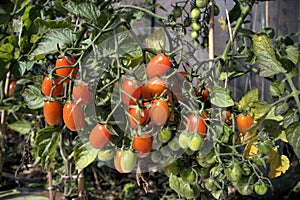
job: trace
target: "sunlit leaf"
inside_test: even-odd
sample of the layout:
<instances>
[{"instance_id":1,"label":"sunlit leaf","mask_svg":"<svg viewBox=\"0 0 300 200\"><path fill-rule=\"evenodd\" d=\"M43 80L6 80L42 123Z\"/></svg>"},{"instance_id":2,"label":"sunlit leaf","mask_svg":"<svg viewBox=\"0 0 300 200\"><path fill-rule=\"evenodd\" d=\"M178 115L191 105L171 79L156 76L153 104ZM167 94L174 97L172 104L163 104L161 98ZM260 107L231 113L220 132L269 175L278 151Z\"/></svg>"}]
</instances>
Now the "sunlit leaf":
<instances>
[{"instance_id":1,"label":"sunlit leaf","mask_svg":"<svg viewBox=\"0 0 300 200\"><path fill-rule=\"evenodd\" d=\"M286 132L287 139L290 145L292 146L295 153L300 160L300 122L298 121L297 121L288 126Z\"/></svg>"},{"instance_id":2,"label":"sunlit leaf","mask_svg":"<svg viewBox=\"0 0 300 200\"><path fill-rule=\"evenodd\" d=\"M274 48L272 42L272 41L269 37L264 34L260 35L254 35L253 38L253 51L256 57L256 64L258 65L259 69L259 74L264 77L268 77L277 74L281 73L285 73L286 71L282 66L282 64L277 60Z\"/></svg>"},{"instance_id":3,"label":"sunlit leaf","mask_svg":"<svg viewBox=\"0 0 300 200\"><path fill-rule=\"evenodd\" d=\"M9 124L8 127L13 130L21 134L28 134L30 131L32 127L32 123L28 121L23 119L24 120L22 120Z\"/></svg>"},{"instance_id":4,"label":"sunlit leaf","mask_svg":"<svg viewBox=\"0 0 300 200\"><path fill-rule=\"evenodd\" d=\"M287 47L286 48L286 52L287 54L286 58L293 62L296 66L298 64L299 54L299 49L296 47L291 45Z\"/></svg>"},{"instance_id":5,"label":"sunlit leaf","mask_svg":"<svg viewBox=\"0 0 300 200\"><path fill-rule=\"evenodd\" d=\"M244 156L248 158L252 158L256 157L256 156L258 153L257 143L258 143L256 140L255 142L247 144L244 150Z\"/></svg>"},{"instance_id":6,"label":"sunlit leaf","mask_svg":"<svg viewBox=\"0 0 300 200\"><path fill-rule=\"evenodd\" d=\"M166 39L165 30L162 28L160 28L147 37L144 42L146 47L151 49L157 52L159 52L163 49L165 48L166 44Z\"/></svg>"},{"instance_id":7,"label":"sunlit leaf","mask_svg":"<svg viewBox=\"0 0 300 200\"><path fill-rule=\"evenodd\" d=\"M93 162L96 158L98 154L99 150L92 147L88 142L84 144L82 142L78 142L78 143L74 148L74 156L76 168L80 170L84 169L86 167Z\"/></svg>"},{"instance_id":8,"label":"sunlit leaf","mask_svg":"<svg viewBox=\"0 0 300 200\"><path fill-rule=\"evenodd\" d=\"M251 104L258 101L259 100L258 93L258 89L256 89L258 88L254 89L250 91L241 98L241 100L240 100L238 105L239 109L243 110L247 110Z\"/></svg>"},{"instance_id":9,"label":"sunlit leaf","mask_svg":"<svg viewBox=\"0 0 300 200\"><path fill-rule=\"evenodd\" d=\"M28 85L25 89L25 90L22 94L23 98L24 96L25 101L27 104L28 108L33 109L38 109L43 107L44 99L44 97L41 92L41 87L39 87L36 85Z\"/></svg>"},{"instance_id":10,"label":"sunlit leaf","mask_svg":"<svg viewBox=\"0 0 300 200\"><path fill-rule=\"evenodd\" d=\"M176 175L171 174L169 178L169 182L170 188L171 188L175 191L180 195L183 196L188 199L195 198L200 195L200 190L196 190L198 189L195 187L194 187L188 183L187 183L180 177L174 176Z\"/></svg>"},{"instance_id":11,"label":"sunlit leaf","mask_svg":"<svg viewBox=\"0 0 300 200\"><path fill-rule=\"evenodd\" d=\"M223 108L231 106L235 105L234 104L234 102L229 93L229 91L220 86L213 86L211 89L211 94L210 99L211 97L211 103L219 107L223 107Z\"/></svg>"},{"instance_id":12,"label":"sunlit leaf","mask_svg":"<svg viewBox=\"0 0 300 200\"><path fill-rule=\"evenodd\" d=\"M275 149L274 147L269 155L270 157L267 162L271 163L270 164L270 170L268 174L268 177L271 178L275 178L281 176L281 175L286 173L290 166L290 162L286 155L280 155L276 146Z\"/></svg>"},{"instance_id":13,"label":"sunlit leaf","mask_svg":"<svg viewBox=\"0 0 300 200\"><path fill-rule=\"evenodd\" d=\"M87 2L81 2L67 1L67 3L63 4L62 4L65 9L74 14L79 16L84 17L91 20L97 20L100 16L101 12L99 8L94 4L91 2L85 1Z\"/></svg>"}]
</instances>

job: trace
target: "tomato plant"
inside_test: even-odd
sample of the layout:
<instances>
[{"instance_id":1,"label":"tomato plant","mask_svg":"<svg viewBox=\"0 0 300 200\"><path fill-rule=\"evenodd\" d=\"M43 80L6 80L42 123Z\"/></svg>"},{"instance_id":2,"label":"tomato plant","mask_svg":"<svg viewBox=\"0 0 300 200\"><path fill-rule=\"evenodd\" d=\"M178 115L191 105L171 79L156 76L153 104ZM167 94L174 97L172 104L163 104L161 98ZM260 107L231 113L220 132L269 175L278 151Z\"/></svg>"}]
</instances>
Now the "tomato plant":
<instances>
[{"instance_id":1,"label":"tomato plant","mask_svg":"<svg viewBox=\"0 0 300 200\"><path fill-rule=\"evenodd\" d=\"M44 116L47 123L48 124L53 126L54 125L58 125L62 121L63 113L63 109L61 104L58 100L52 101L48 100L44 102Z\"/></svg>"},{"instance_id":2,"label":"tomato plant","mask_svg":"<svg viewBox=\"0 0 300 200\"><path fill-rule=\"evenodd\" d=\"M97 149L98 149L102 148L108 144L112 136L112 135L109 131L105 126L106 125L98 124L92 129L92 130L89 136L89 140L91 145L92 146Z\"/></svg>"},{"instance_id":3,"label":"tomato plant","mask_svg":"<svg viewBox=\"0 0 300 200\"><path fill-rule=\"evenodd\" d=\"M73 131L77 131L79 130L84 126L85 120L83 111L80 105L70 102L68 102L64 105L63 110L63 120L67 128Z\"/></svg>"}]
</instances>

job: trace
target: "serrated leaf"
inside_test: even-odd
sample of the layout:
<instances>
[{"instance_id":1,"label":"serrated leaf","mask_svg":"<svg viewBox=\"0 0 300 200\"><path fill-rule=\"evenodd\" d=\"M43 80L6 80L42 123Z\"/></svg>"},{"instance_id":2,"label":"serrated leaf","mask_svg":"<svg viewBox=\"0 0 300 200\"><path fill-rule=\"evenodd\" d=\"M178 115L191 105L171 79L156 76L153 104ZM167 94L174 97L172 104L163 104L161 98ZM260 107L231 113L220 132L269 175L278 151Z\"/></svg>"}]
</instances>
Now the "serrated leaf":
<instances>
[{"instance_id":1,"label":"serrated leaf","mask_svg":"<svg viewBox=\"0 0 300 200\"><path fill-rule=\"evenodd\" d=\"M291 124L295 122L298 122L299 121L299 117L298 112L294 109L290 109L290 111L289 109L285 115L284 115L282 127L285 128L286 128Z\"/></svg>"},{"instance_id":2,"label":"serrated leaf","mask_svg":"<svg viewBox=\"0 0 300 200\"><path fill-rule=\"evenodd\" d=\"M70 24L67 21L63 20L48 20L50 19L44 20L39 17L34 20L34 24L39 28L39 32L42 33L43 33L50 30L50 29L65 28Z\"/></svg>"},{"instance_id":3,"label":"serrated leaf","mask_svg":"<svg viewBox=\"0 0 300 200\"><path fill-rule=\"evenodd\" d=\"M81 170L83 169L93 162L96 158L98 154L99 150L94 148L87 142L84 145L82 142L78 142L78 143L74 148L74 156L76 168L79 170Z\"/></svg>"},{"instance_id":4,"label":"serrated leaf","mask_svg":"<svg viewBox=\"0 0 300 200\"><path fill-rule=\"evenodd\" d=\"M42 37L41 41L38 45L38 47L29 55L32 56L36 56L48 54L52 54L58 52L58 46L62 49L68 46L70 46L72 45L76 38L75 34L69 29L52 29L46 34Z\"/></svg>"},{"instance_id":5,"label":"serrated leaf","mask_svg":"<svg viewBox=\"0 0 300 200\"><path fill-rule=\"evenodd\" d=\"M297 47L290 45L291 46L287 46L285 52L286 50L287 55L286 58L288 59L296 65L298 64L299 54L299 49Z\"/></svg>"},{"instance_id":6,"label":"serrated leaf","mask_svg":"<svg viewBox=\"0 0 300 200\"><path fill-rule=\"evenodd\" d=\"M299 122L295 122L287 127L286 133L287 139L289 143L293 148L294 151L298 158L299 160L300 158L300 122L298 121Z\"/></svg>"},{"instance_id":7,"label":"serrated leaf","mask_svg":"<svg viewBox=\"0 0 300 200\"><path fill-rule=\"evenodd\" d=\"M275 111L276 108L274 107L272 107L268 113L265 119L268 120L282 121L283 120L283 116L279 115L276 114Z\"/></svg>"},{"instance_id":8,"label":"serrated leaf","mask_svg":"<svg viewBox=\"0 0 300 200\"><path fill-rule=\"evenodd\" d=\"M223 107L223 108L235 105L233 100L229 94L229 91L224 89L223 87L219 86L213 86L211 89L211 93L210 100L211 98L211 103L219 107Z\"/></svg>"},{"instance_id":9,"label":"serrated leaf","mask_svg":"<svg viewBox=\"0 0 300 200\"><path fill-rule=\"evenodd\" d=\"M275 80L275 81L270 84L270 89L269 87L270 93L273 97L277 97L281 96L284 92L285 87L285 83L282 81Z\"/></svg>"},{"instance_id":10,"label":"serrated leaf","mask_svg":"<svg viewBox=\"0 0 300 200\"><path fill-rule=\"evenodd\" d=\"M258 89L257 88L250 91L241 98L241 100L240 100L238 105L239 109L243 110L247 110L251 104L253 104L255 102L259 101L258 93Z\"/></svg>"},{"instance_id":11,"label":"serrated leaf","mask_svg":"<svg viewBox=\"0 0 300 200\"><path fill-rule=\"evenodd\" d=\"M165 48L166 44L166 38L165 31L162 27L154 32L146 38L145 38L144 42L146 47L151 49L157 52L161 52L161 50Z\"/></svg>"},{"instance_id":12,"label":"serrated leaf","mask_svg":"<svg viewBox=\"0 0 300 200\"><path fill-rule=\"evenodd\" d=\"M32 123L26 120L21 120L16 122L15 122L8 125L9 128L21 134L25 134L24 135L29 133L32 127Z\"/></svg>"},{"instance_id":13,"label":"serrated leaf","mask_svg":"<svg viewBox=\"0 0 300 200\"><path fill-rule=\"evenodd\" d=\"M266 161L270 163L270 170L268 174L268 177L272 179L280 176L286 172L289 168L290 166L290 162L288 158L284 155L280 155L277 147L276 147L272 149L272 150L268 155L270 158Z\"/></svg>"},{"instance_id":14,"label":"serrated leaf","mask_svg":"<svg viewBox=\"0 0 300 200\"><path fill-rule=\"evenodd\" d=\"M281 73L285 73L286 71L282 66L282 64L277 60L274 48L271 39L267 36L263 34L264 35L254 35L253 38L253 50L254 54L256 57L256 63L258 66L259 70L259 74L264 77L268 77L277 74Z\"/></svg>"},{"instance_id":15,"label":"serrated leaf","mask_svg":"<svg viewBox=\"0 0 300 200\"><path fill-rule=\"evenodd\" d=\"M13 54L14 46L12 44L8 43L1 45L0 48L0 59L1 63L6 63L10 61L12 58L13 60Z\"/></svg>"},{"instance_id":16,"label":"serrated leaf","mask_svg":"<svg viewBox=\"0 0 300 200\"><path fill-rule=\"evenodd\" d=\"M41 160L42 166L44 170L49 171L54 165L54 159L56 154L59 141L60 137L59 127L48 126L38 132L36 137L35 142L37 149L38 156L42 159Z\"/></svg>"},{"instance_id":17,"label":"serrated leaf","mask_svg":"<svg viewBox=\"0 0 300 200\"><path fill-rule=\"evenodd\" d=\"M266 102L260 101L256 101L258 102L253 102L250 106L250 113L253 117L254 120L255 118L255 120L260 118L264 116L269 110L270 109L270 105Z\"/></svg>"},{"instance_id":18,"label":"serrated leaf","mask_svg":"<svg viewBox=\"0 0 300 200\"><path fill-rule=\"evenodd\" d=\"M39 87L36 85L28 85L25 89L21 96L23 96L25 101L27 104L28 108L33 109L38 109L43 107L44 99L44 97L41 92L41 87Z\"/></svg>"},{"instance_id":19,"label":"serrated leaf","mask_svg":"<svg viewBox=\"0 0 300 200\"><path fill-rule=\"evenodd\" d=\"M99 8L94 4L90 2L79 2L69 1L65 4L63 4L63 7L70 12L81 17L84 17L91 20L95 20L96 21L100 16L101 12Z\"/></svg>"}]
</instances>

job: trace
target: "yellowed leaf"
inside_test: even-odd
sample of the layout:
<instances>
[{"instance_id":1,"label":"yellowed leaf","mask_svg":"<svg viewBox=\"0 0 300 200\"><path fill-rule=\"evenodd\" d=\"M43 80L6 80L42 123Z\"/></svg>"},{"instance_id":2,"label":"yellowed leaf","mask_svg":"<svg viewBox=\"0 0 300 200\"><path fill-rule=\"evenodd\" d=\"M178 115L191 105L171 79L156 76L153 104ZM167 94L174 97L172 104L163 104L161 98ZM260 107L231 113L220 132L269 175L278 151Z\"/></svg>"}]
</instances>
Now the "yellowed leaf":
<instances>
[{"instance_id":1,"label":"yellowed leaf","mask_svg":"<svg viewBox=\"0 0 300 200\"><path fill-rule=\"evenodd\" d=\"M286 155L280 155L277 147L276 147L272 149L272 150L269 154L270 158L266 161L270 163L270 170L268 174L269 178L275 178L280 176L285 173L289 169L290 165L290 162Z\"/></svg>"},{"instance_id":2,"label":"yellowed leaf","mask_svg":"<svg viewBox=\"0 0 300 200\"><path fill-rule=\"evenodd\" d=\"M247 144L244 150L244 157L250 158L254 158L258 153L258 149L256 145L257 143L257 141L255 141L255 142Z\"/></svg>"}]
</instances>

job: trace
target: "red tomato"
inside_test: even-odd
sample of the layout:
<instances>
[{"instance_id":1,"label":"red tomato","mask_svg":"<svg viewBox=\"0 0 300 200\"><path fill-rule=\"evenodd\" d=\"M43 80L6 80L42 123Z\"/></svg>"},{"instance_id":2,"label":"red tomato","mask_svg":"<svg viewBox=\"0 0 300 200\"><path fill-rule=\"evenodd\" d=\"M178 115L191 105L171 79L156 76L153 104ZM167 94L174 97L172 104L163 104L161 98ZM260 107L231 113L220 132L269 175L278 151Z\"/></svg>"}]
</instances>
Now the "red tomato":
<instances>
[{"instance_id":1,"label":"red tomato","mask_svg":"<svg viewBox=\"0 0 300 200\"><path fill-rule=\"evenodd\" d=\"M93 97L93 95L92 90L93 90L92 86L81 84L77 85L75 84L73 88L72 95L72 96L75 101L81 105L86 105L90 103Z\"/></svg>"},{"instance_id":2,"label":"red tomato","mask_svg":"<svg viewBox=\"0 0 300 200\"><path fill-rule=\"evenodd\" d=\"M141 110L136 106L137 107L129 108L129 112L130 116L128 116L128 117L130 124L131 127L136 129L140 125L142 125L149 121L149 110L148 108ZM143 117L142 115L141 113L143 113ZM139 124L137 123L138 121L139 123ZM137 120L134 120L135 119Z\"/></svg>"},{"instance_id":3,"label":"red tomato","mask_svg":"<svg viewBox=\"0 0 300 200\"><path fill-rule=\"evenodd\" d=\"M68 128L73 131L76 131L82 128L83 127L85 122L84 115L83 111L79 104L76 104L71 102L67 102L64 106L63 111L63 118L64 122L67 127Z\"/></svg>"},{"instance_id":4,"label":"red tomato","mask_svg":"<svg viewBox=\"0 0 300 200\"><path fill-rule=\"evenodd\" d=\"M152 98L156 95L159 96L166 88L167 90L166 84L165 86L165 81L162 80L157 77L155 77L146 82L142 89L142 95L145 100L151 99Z\"/></svg>"},{"instance_id":5,"label":"red tomato","mask_svg":"<svg viewBox=\"0 0 300 200\"><path fill-rule=\"evenodd\" d=\"M177 72L174 76L171 77L172 87L170 87L170 89L176 97L177 99L181 101L185 101L186 99L182 91L185 90L187 91L192 86L188 84L190 83L185 82L187 73L183 71L179 71L181 72Z\"/></svg>"},{"instance_id":6,"label":"red tomato","mask_svg":"<svg viewBox=\"0 0 300 200\"><path fill-rule=\"evenodd\" d=\"M160 53L152 58L148 64L146 68L146 72L149 78L152 78L158 75L165 75L168 71L170 68L172 64L169 58L162 53Z\"/></svg>"},{"instance_id":7,"label":"red tomato","mask_svg":"<svg viewBox=\"0 0 300 200\"><path fill-rule=\"evenodd\" d=\"M195 114L190 114L188 118L189 122L189 127L187 127L189 131L190 132L192 133L197 131L198 134L202 135L202 137L204 137L206 133L206 124L202 117L194 115ZM188 122L186 125L188 126Z\"/></svg>"},{"instance_id":8,"label":"red tomato","mask_svg":"<svg viewBox=\"0 0 300 200\"><path fill-rule=\"evenodd\" d=\"M45 101L44 104L44 113L45 119L47 123L48 124L52 126L54 125L58 125L62 120L63 113L63 109L62 106L58 100L54 100L56 101Z\"/></svg>"},{"instance_id":9,"label":"red tomato","mask_svg":"<svg viewBox=\"0 0 300 200\"><path fill-rule=\"evenodd\" d=\"M8 97L13 97L15 85L16 85L17 80L18 79L14 78L11 80L10 81L8 95Z\"/></svg>"},{"instance_id":10,"label":"red tomato","mask_svg":"<svg viewBox=\"0 0 300 200\"><path fill-rule=\"evenodd\" d=\"M122 84L122 102L126 105L136 105L135 101L132 98L139 100L141 96L142 92L142 84L140 82L131 80L125 80ZM123 93L126 92L127 94ZM131 96L128 96L129 95Z\"/></svg>"},{"instance_id":11,"label":"red tomato","mask_svg":"<svg viewBox=\"0 0 300 200\"><path fill-rule=\"evenodd\" d=\"M249 115L239 115L236 117L236 121L237 127L240 133L245 134L247 133L249 128L250 128L250 126L254 124L252 117Z\"/></svg>"},{"instance_id":12,"label":"red tomato","mask_svg":"<svg viewBox=\"0 0 300 200\"><path fill-rule=\"evenodd\" d=\"M109 132L105 126L106 125L98 124L93 128L93 129L90 134L89 139L91 146L92 146L97 149L98 149L102 148L108 144L112 136L110 132Z\"/></svg>"},{"instance_id":13,"label":"red tomato","mask_svg":"<svg viewBox=\"0 0 300 200\"><path fill-rule=\"evenodd\" d=\"M165 101L161 100L154 100L151 108L150 109L150 118L153 123L154 124L158 126L164 125L166 122L169 116L169 107L167 103Z\"/></svg>"},{"instance_id":14,"label":"red tomato","mask_svg":"<svg viewBox=\"0 0 300 200\"><path fill-rule=\"evenodd\" d=\"M77 75L78 71L78 67L72 68L74 67L65 67L67 66L71 66L76 63L75 57L71 56L60 58L60 55L56 61L56 68L66 66L63 68L56 69L56 74L62 77L66 77L70 75L74 68L74 71L72 75L72 79L75 79ZM67 82L70 80L68 79L65 81Z\"/></svg>"},{"instance_id":15,"label":"red tomato","mask_svg":"<svg viewBox=\"0 0 300 200\"><path fill-rule=\"evenodd\" d=\"M138 152L143 153L147 153L151 152L152 148L152 145L153 139L151 134L143 134L145 135L138 136L134 136L133 143L133 145L132 143L134 149Z\"/></svg>"},{"instance_id":16,"label":"red tomato","mask_svg":"<svg viewBox=\"0 0 300 200\"><path fill-rule=\"evenodd\" d=\"M63 84L59 84L58 86L58 80L54 80L53 83L55 84L52 84L52 83L49 76L45 76L43 81L42 84L42 93L46 96L50 96L50 95L52 88L56 86L56 87L53 92L52 94L54 97L59 96L63 93Z\"/></svg>"}]
</instances>

